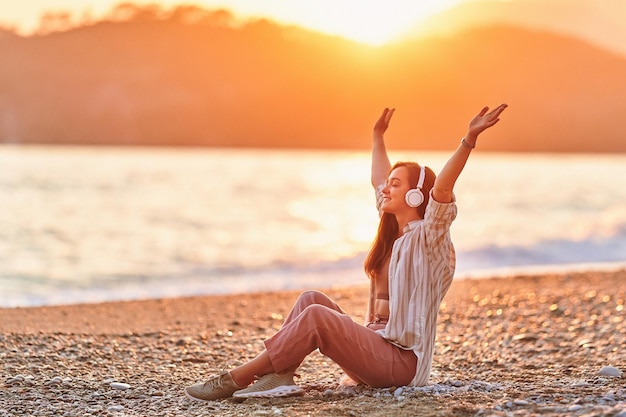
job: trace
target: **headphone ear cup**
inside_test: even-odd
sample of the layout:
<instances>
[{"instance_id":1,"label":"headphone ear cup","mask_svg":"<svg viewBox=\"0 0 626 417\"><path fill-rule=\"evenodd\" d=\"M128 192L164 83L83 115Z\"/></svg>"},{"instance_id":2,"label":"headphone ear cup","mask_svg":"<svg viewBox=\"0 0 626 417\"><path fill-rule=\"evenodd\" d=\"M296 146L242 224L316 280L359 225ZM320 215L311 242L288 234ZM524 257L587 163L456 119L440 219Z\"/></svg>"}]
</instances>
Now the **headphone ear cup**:
<instances>
[{"instance_id":1,"label":"headphone ear cup","mask_svg":"<svg viewBox=\"0 0 626 417\"><path fill-rule=\"evenodd\" d=\"M423 202L424 200L424 196L420 189L411 189L406 193L405 198L406 203L411 207L416 207L420 206Z\"/></svg>"},{"instance_id":2,"label":"headphone ear cup","mask_svg":"<svg viewBox=\"0 0 626 417\"><path fill-rule=\"evenodd\" d=\"M426 172L424 166L420 166L420 175L418 180L417 185L414 189L410 189L405 195L405 200L408 205L413 208L418 207L424 202L425 198L421 189L424 183Z\"/></svg>"}]
</instances>

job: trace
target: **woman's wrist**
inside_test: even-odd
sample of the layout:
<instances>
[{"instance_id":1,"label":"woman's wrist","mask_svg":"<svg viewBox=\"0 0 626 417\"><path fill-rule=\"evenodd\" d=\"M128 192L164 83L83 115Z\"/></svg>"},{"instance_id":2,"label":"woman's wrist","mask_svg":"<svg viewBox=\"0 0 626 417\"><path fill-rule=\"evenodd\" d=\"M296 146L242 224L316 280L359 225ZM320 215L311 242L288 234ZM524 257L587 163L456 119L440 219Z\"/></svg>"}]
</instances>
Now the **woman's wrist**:
<instances>
[{"instance_id":1,"label":"woman's wrist","mask_svg":"<svg viewBox=\"0 0 626 417\"><path fill-rule=\"evenodd\" d=\"M372 141L375 146L384 146L385 144L384 136L382 135L373 134Z\"/></svg>"},{"instance_id":2,"label":"woman's wrist","mask_svg":"<svg viewBox=\"0 0 626 417\"><path fill-rule=\"evenodd\" d=\"M469 143L464 136L461 140L461 144L465 147L471 150L475 148L476 144L475 142L473 143Z\"/></svg>"},{"instance_id":3,"label":"woman's wrist","mask_svg":"<svg viewBox=\"0 0 626 417\"><path fill-rule=\"evenodd\" d=\"M474 149L476 145L478 137L479 136L475 134L468 131L466 135L461 139L461 144L469 149Z\"/></svg>"}]
</instances>

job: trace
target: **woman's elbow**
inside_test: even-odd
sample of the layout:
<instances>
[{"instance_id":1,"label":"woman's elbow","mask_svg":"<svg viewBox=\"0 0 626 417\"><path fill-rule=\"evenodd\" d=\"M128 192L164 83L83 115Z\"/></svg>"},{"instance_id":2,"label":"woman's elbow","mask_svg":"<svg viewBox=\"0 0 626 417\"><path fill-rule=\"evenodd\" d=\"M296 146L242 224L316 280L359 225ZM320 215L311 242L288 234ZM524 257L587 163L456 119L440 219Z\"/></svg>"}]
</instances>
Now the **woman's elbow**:
<instances>
[{"instance_id":1,"label":"woman's elbow","mask_svg":"<svg viewBox=\"0 0 626 417\"><path fill-rule=\"evenodd\" d=\"M452 188L434 186L432 192L432 196L437 202L442 203L449 203L453 201L453 192Z\"/></svg>"}]
</instances>

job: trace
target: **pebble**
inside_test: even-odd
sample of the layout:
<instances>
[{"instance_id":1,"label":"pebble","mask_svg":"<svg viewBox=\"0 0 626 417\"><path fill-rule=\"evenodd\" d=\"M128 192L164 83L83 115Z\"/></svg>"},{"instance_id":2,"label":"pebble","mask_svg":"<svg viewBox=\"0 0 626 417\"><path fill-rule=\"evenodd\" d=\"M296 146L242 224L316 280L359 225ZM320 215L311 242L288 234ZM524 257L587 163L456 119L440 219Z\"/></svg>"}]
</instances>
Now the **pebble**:
<instances>
[{"instance_id":1,"label":"pebble","mask_svg":"<svg viewBox=\"0 0 626 417\"><path fill-rule=\"evenodd\" d=\"M14 377L7 380L6 379L6 384L8 385L12 385L17 384L23 382L23 379L21 379L17 377Z\"/></svg>"},{"instance_id":2,"label":"pebble","mask_svg":"<svg viewBox=\"0 0 626 417\"><path fill-rule=\"evenodd\" d=\"M52 386L61 384L62 383L62 379L61 378L57 376L52 379L45 382L44 385L48 386Z\"/></svg>"},{"instance_id":3,"label":"pebble","mask_svg":"<svg viewBox=\"0 0 626 417\"><path fill-rule=\"evenodd\" d=\"M603 376L620 377L621 377L621 372L618 368L610 366L605 366L600 369L600 370L598 374Z\"/></svg>"},{"instance_id":4,"label":"pebble","mask_svg":"<svg viewBox=\"0 0 626 417\"><path fill-rule=\"evenodd\" d=\"M110 385L111 388L119 390L126 390L130 388L131 387L129 384L117 382L111 382Z\"/></svg>"},{"instance_id":5,"label":"pebble","mask_svg":"<svg viewBox=\"0 0 626 417\"><path fill-rule=\"evenodd\" d=\"M124 407L121 405L112 405L114 406L109 406L107 409L107 411L114 411L119 412L124 410Z\"/></svg>"},{"instance_id":6,"label":"pebble","mask_svg":"<svg viewBox=\"0 0 626 417\"><path fill-rule=\"evenodd\" d=\"M512 340L517 341L534 341L538 339L538 335L531 333L523 333L513 336Z\"/></svg>"}]
</instances>

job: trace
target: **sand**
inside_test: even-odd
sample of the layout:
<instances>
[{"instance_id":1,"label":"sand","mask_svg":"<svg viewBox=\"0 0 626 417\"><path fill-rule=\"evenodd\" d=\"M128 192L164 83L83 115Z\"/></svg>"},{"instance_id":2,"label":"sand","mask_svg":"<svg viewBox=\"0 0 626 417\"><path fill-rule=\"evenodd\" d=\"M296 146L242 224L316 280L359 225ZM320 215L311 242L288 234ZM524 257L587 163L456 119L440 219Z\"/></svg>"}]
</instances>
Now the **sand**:
<instances>
[{"instance_id":1,"label":"sand","mask_svg":"<svg viewBox=\"0 0 626 417\"><path fill-rule=\"evenodd\" d=\"M626 417L626 270L606 272L592 272L455 281L441 308L433 371L429 385L421 388L394 387L382 389L339 385L343 372L331 361L315 351L302 365L296 382L306 390L303 397L283 399L250 399L240 404L229 400L206 403L191 402L183 396L183 387L203 380L223 368L229 369L258 354L264 339L276 332L300 291L186 298L33 308L0 309L0 417L31 415L77 416L198 416L202 415L251 416L522 416L534 415ZM366 308L367 286L324 290L362 323ZM601 371L621 372L621 376L601 375ZM111 387L113 382L122 383L118 389Z\"/></svg>"}]
</instances>

